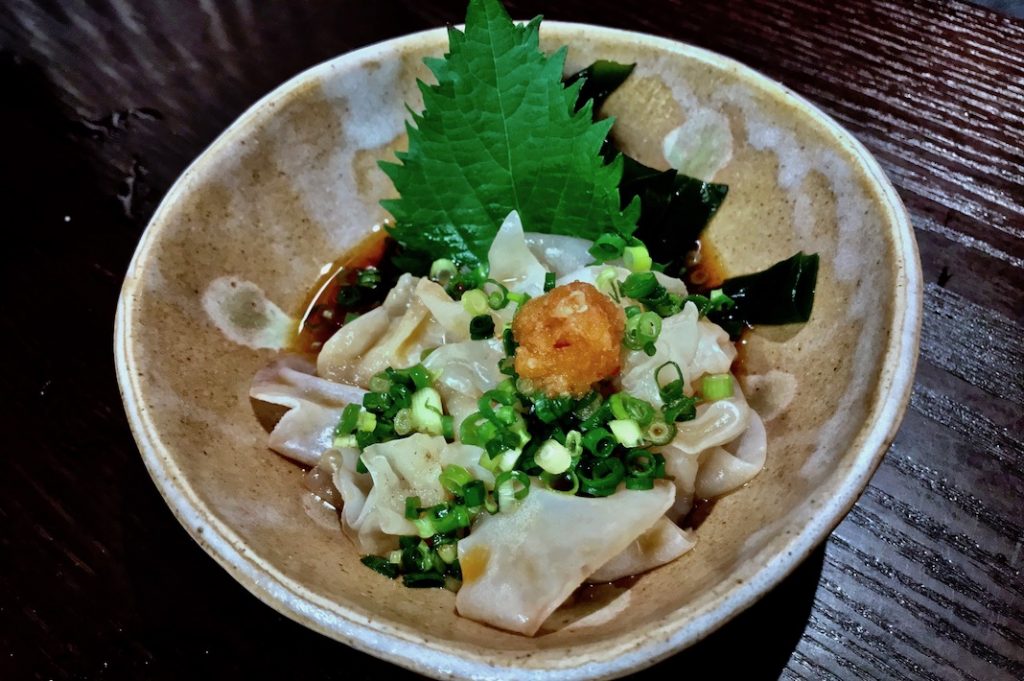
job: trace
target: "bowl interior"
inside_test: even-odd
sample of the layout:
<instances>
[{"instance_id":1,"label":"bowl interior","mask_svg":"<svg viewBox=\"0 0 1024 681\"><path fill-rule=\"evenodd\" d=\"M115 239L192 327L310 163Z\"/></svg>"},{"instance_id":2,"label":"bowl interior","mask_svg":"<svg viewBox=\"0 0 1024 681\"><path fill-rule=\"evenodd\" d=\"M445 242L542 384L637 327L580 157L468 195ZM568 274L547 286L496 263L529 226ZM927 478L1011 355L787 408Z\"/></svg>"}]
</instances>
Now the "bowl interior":
<instances>
[{"instance_id":1,"label":"bowl interior","mask_svg":"<svg viewBox=\"0 0 1024 681\"><path fill-rule=\"evenodd\" d=\"M409 590L369 572L336 526L314 520L302 498L301 469L267 449L265 432L248 399L249 380L276 354L288 316L296 317L321 269L387 217L377 202L392 190L376 164L404 145L405 102L420 106L415 80L429 78L421 58L445 52L445 32L429 31L340 57L298 77L258 103L201 156L168 195L146 232L125 284L118 320L118 369L132 426L151 472L170 505L198 542L250 589L285 614L340 640L426 673L466 675L511 668L608 675L650 663L704 635L785 575L839 519L866 483L902 413L915 355L919 288L916 254L902 205L865 151L822 114L751 70L695 48L618 31L549 22L541 28L545 48L570 44L568 69L576 69L599 57L638 63L634 74L606 105L624 149L649 165L667 168L670 161L694 175L730 184L729 197L707 232L729 274L759 270L800 250L822 255L813 318L803 327L762 327L747 337L744 390L766 421L769 438L768 466L750 485L716 502L697 530L698 548L630 585L598 587L559 612L542 635L531 639L498 631L455 616L453 595L440 590Z\"/></svg>"}]
</instances>

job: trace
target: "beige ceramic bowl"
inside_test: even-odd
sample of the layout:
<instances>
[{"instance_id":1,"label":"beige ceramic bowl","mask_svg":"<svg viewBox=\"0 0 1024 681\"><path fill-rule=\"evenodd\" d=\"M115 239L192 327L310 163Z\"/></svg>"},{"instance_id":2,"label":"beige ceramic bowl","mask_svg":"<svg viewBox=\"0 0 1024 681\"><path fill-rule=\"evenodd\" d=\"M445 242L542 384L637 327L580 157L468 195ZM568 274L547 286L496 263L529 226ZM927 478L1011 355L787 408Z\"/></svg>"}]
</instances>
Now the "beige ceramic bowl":
<instances>
[{"instance_id":1,"label":"beige ceramic bowl","mask_svg":"<svg viewBox=\"0 0 1024 681\"><path fill-rule=\"evenodd\" d=\"M414 79L429 77L421 58L445 52L447 34L441 29L397 39L339 57L299 75L257 103L200 156L168 193L140 242L122 290L116 325L116 365L126 410L145 462L168 504L196 541L249 590L275 609L319 632L397 664L437 677L561 679L616 676L650 665L707 635L775 585L821 542L854 503L896 432L912 384L921 315L921 276L916 247L905 209L876 162L854 138L812 105L747 67L703 50L658 38L596 27L548 22L541 27L545 49L568 43L571 70L600 57L639 63L635 74L607 103L625 149L652 166L685 159L684 171L730 184L729 197L709 230L729 273L755 271L801 250L822 254L813 319L802 327L759 328L748 340L745 387L768 424L768 466L750 485L719 501L698 531L699 546L681 559L642 577L626 590L607 586L591 600L561 609L542 636L525 639L455 616L453 595L442 590L409 590L369 572L338 529L313 522L302 502L301 469L271 452L247 395L251 377L273 357L320 270L386 217L377 202L392 189L375 164L403 145L404 102L421 105Z\"/></svg>"}]
</instances>

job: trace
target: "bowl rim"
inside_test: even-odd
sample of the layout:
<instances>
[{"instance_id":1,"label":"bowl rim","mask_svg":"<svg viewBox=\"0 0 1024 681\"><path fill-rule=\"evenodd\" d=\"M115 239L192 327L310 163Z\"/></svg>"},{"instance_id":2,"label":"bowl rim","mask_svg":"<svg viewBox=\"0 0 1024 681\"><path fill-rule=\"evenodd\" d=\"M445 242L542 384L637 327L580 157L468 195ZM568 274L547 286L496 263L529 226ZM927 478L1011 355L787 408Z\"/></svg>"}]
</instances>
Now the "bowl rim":
<instances>
[{"instance_id":1,"label":"bowl rim","mask_svg":"<svg viewBox=\"0 0 1024 681\"><path fill-rule=\"evenodd\" d=\"M447 28L441 27L404 35L341 54L293 76L253 104L221 134L180 175L152 215L130 262L117 305L114 332L115 370L130 428L152 479L172 511L193 539L244 587L283 615L359 650L424 674L461 678L516 679L569 679L614 677L652 665L709 635L778 584L818 546L856 503L895 436L910 398L918 355L923 299L923 280L916 242L907 210L875 158L855 137L811 102L751 67L703 48L649 34L582 23L544 21L545 37L555 35L571 46L571 37L583 35L620 41L625 39L726 70L816 120L862 170L881 198L894 251L894 267L903 294L894 296L891 328L875 393L875 420L866 420L856 437L862 443L848 470L842 474L835 494L820 505L810 521L801 527L754 575L716 598L705 611L686 621L665 618L639 634L645 640L625 650L602 642L580 645L556 667L523 669L512 660L487 659L485 655L464 656L439 644L417 639L378 620L373 620L311 592L250 551L241 538L200 500L165 445L143 402L132 334L134 294L167 211L187 190L196 170L262 115L272 103L346 63L386 56L421 43L444 44ZM578 666L565 665L585 651L584 655Z\"/></svg>"}]
</instances>

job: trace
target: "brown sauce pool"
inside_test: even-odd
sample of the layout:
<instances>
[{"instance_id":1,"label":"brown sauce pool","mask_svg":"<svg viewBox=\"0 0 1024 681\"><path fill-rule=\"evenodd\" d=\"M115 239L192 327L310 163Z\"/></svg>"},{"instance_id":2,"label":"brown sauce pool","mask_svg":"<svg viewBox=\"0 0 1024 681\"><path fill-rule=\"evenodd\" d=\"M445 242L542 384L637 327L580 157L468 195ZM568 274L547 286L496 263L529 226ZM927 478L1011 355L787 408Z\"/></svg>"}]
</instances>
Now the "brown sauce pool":
<instances>
[{"instance_id":1,"label":"brown sauce pool","mask_svg":"<svg viewBox=\"0 0 1024 681\"><path fill-rule=\"evenodd\" d=\"M348 314L368 311L364 307L350 308L338 302L338 295L342 287L355 284L358 270L379 265L387 250L389 239L384 229L377 229L336 260L324 268L324 272L315 283L306 297L300 318L291 343L291 351L307 354L317 354L324 343L343 325ZM379 285L385 292L391 288L394 282L382 280Z\"/></svg>"}]
</instances>

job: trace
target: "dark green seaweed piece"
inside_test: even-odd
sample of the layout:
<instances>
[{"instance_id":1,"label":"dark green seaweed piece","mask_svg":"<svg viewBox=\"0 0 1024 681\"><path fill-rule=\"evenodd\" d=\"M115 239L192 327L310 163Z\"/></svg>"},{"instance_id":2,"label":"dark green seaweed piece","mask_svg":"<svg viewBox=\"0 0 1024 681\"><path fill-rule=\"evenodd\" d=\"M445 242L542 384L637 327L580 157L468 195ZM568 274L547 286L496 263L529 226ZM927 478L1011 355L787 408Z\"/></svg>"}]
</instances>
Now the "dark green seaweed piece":
<instances>
[{"instance_id":1,"label":"dark green seaweed piece","mask_svg":"<svg viewBox=\"0 0 1024 681\"><path fill-rule=\"evenodd\" d=\"M645 243L651 253L658 254L658 261L666 265L664 272L675 277L682 273L685 254L693 248L701 233L722 204L728 192L728 185L707 182L681 174L674 170L658 171L624 155L624 171L620 186L620 195L624 206L635 196L641 197L641 214L635 236Z\"/></svg>"},{"instance_id":2,"label":"dark green seaweed piece","mask_svg":"<svg viewBox=\"0 0 1024 681\"><path fill-rule=\"evenodd\" d=\"M701 233L723 202L728 191L728 185L707 182L681 174L673 169L662 171L651 168L623 154L624 166L619 188L622 207L626 207L636 195L641 198L641 214L635 236L644 242L652 253L657 253L666 273L676 276L682 273L685 253L693 249ZM600 60L564 80L568 85L581 78L586 78L576 105L580 108L589 98L594 100L593 113L595 120L601 106L607 98L631 73L635 65L627 65L605 60ZM602 151L609 164L620 153L608 137Z\"/></svg>"},{"instance_id":3,"label":"dark green seaweed piece","mask_svg":"<svg viewBox=\"0 0 1024 681\"><path fill-rule=\"evenodd\" d=\"M734 301L734 307L710 312L708 318L723 327L733 339L737 339L744 328L756 324L776 325L807 322L810 318L813 305L819 261L818 255L799 252L790 258L779 262L763 271L728 279L721 286L722 291Z\"/></svg>"},{"instance_id":4,"label":"dark green seaweed piece","mask_svg":"<svg viewBox=\"0 0 1024 681\"><path fill-rule=\"evenodd\" d=\"M576 105L577 112L585 105L588 100L593 100L593 111L596 113L610 94L621 85L632 72L636 64L623 64L608 60L598 60L587 67L563 79L566 86L571 85L582 78L585 79L580 91Z\"/></svg>"}]
</instances>

